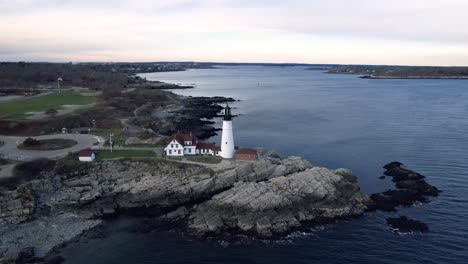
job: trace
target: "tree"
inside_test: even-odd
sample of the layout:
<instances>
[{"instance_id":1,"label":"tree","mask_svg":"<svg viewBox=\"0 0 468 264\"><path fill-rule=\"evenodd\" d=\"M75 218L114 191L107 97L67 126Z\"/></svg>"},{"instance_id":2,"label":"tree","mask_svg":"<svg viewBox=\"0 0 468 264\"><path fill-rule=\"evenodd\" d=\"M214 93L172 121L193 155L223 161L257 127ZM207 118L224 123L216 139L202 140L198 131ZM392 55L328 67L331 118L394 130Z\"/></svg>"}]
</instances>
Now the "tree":
<instances>
[{"instance_id":1,"label":"tree","mask_svg":"<svg viewBox=\"0 0 468 264\"><path fill-rule=\"evenodd\" d=\"M23 145L26 146L35 146L40 145L40 141L32 138L30 137L28 137L28 138L24 140Z\"/></svg>"},{"instance_id":2,"label":"tree","mask_svg":"<svg viewBox=\"0 0 468 264\"><path fill-rule=\"evenodd\" d=\"M45 112L45 114L47 114L53 116L59 112L55 109L53 108L49 108L51 109L47 109Z\"/></svg>"}]
</instances>

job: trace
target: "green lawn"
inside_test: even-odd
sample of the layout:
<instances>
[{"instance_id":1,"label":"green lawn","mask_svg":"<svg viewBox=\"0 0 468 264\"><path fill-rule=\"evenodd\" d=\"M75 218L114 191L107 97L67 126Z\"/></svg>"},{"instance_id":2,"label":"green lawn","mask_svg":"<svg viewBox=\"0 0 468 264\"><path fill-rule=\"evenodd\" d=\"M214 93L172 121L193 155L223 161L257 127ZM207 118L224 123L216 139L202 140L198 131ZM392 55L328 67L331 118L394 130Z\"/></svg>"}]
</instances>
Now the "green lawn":
<instances>
[{"instance_id":1,"label":"green lawn","mask_svg":"<svg viewBox=\"0 0 468 264\"><path fill-rule=\"evenodd\" d=\"M84 96L77 92L73 92L67 91L60 93L52 93L52 94L15 101L12 102L0 103L0 118L21 118L27 116L27 112L40 112L45 111L52 108L57 109L64 105L81 105L94 103L96 101L96 97L92 96Z\"/></svg>"},{"instance_id":2,"label":"green lawn","mask_svg":"<svg viewBox=\"0 0 468 264\"><path fill-rule=\"evenodd\" d=\"M91 134L103 137L105 140L109 140L109 135L113 133L112 139L114 143L114 146L118 145L122 145L123 146L127 138L128 138L125 132L120 128L116 129L99 129L96 131L91 131L90 134ZM108 144L105 145L108 146Z\"/></svg>"},{"instance_id":3,"label":"green lawn","mask_svg":"<svg viewBox=\"0 0 468 264\"><path fill-rule=\"evenodd\" d=\"M204 163L208 163L215 164L220 163L222 160L222 158L213 156L189 156L187 159L187 160L192 161Z\"/></svg>"},{"instance_id":4,"label":"green lawn","mask_svg":"<svg viewBox=\"0 0 468 264\"><path fill-rule=\"evenodd\" d=\"M100 160L116 158L123 158L142 157L155 157L155 152L151 150L113 150L111 153L110 150L99 150L97 151L96 152L96 160Z\"/></svg>"}]
</instances>

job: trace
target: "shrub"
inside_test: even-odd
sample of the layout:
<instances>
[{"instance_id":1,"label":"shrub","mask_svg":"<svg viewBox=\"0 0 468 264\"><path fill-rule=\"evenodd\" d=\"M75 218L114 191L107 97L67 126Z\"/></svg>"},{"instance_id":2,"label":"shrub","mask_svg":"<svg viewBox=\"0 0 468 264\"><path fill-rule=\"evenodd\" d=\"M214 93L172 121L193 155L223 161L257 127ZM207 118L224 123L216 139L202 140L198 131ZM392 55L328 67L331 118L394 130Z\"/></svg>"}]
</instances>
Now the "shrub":
<instances>
[{"instance_id":1,"label":"shrub","mask_svg":"<svg viewBox=\"0 0 468 264\"><path fill-rule=\"evenodd\" d=\"M55 161L50 160L46 158L41 158L31 161L21 163L15 166L13 170L13 176L9 178L0 179L0 186L7 188L11 190L16 189L20 185L25 182L32 180L41 176L41 172L52 171L55 166Z\"/></svg>"},{"instance_id":2,"label":"shrub","mask_svg":"<svg viewBox=\"0 0 468 264\"><path fill-rule=\"evenodd\" d=\"M0 156L0 165L3 165L8 164L8 160Z\"/></svg>"},{"instance_id":3,"label":"shrub","mask_svg":"<svg viewBox=\"0 0 468 264\"><path fill-rule=\"evenodd\" d=\"M45 114L52 115L54 115L58 113L59 112L55 109L54 108L49 108L51 109L47 109L45 112Z\"/></svg>"},{"instance_id":4,"label":"shrub","mask_svg":"<svg viewBox=\"0 0 468 264\"><path fill-rule=\"evenodd\" d=\"M24 140L23 145L26 146L35 146L40 145L40 141L37 140L30 137L28 137L28 138Z\"/></svg>"},{"instance_id":5,"label":"shrub","mask_svg":"<svg viewBox=\"0 0 468 264\"><path fill-rule=\"evenodd\" d=\"M87 172L91 165L88 163L81 162L75 159L64 159L59 161L55 169L55 173L57 174L64 175L70 175L76 173L82 173Z\"/></svg>"}]
</instances>

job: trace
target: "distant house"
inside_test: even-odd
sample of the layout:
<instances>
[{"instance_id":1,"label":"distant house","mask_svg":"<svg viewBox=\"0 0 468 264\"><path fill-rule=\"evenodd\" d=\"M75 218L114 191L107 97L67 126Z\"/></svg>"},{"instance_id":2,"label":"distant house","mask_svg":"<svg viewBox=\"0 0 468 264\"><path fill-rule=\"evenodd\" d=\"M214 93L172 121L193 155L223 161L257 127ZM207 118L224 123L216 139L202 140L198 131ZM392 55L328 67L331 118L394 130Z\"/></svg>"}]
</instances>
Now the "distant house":
<instances>
[{"instance_id":1,"label":"distant house","mask_svg":"<svg viewBox=\"0 0 468 264\"><path fill-rule=\"evenodd\" d=\"M257 152L255 149L247 148L240 148L236 150L235 156L236 160L256 160L257 158Z\"/></svg>"},{"instance_id":2,"label":"distant house","mask_svg":"<svg viewBox=\"0 0 468 264\"><path fill-rule=\"evenodd\" d=\"M192 133L186 134L178 132L171 137L169 142L164 149L164 153L168 156L173 157L182 157L186 155L204 155L219 156L221 151L220 147L214 144L210 143L199 143L197 138Z\"/></svg>"},{"instance_id":3,"label":"distant house","mask_svg":"<svg viewBox=\"0 0 468 264\"><path fill-rule=\"evenodd\" d=\"M83 150L79 152L79 160L83 162L90 162L95 160L95 153L92 151L88 149L89 150Z\"/></svg>"}]
</instances>

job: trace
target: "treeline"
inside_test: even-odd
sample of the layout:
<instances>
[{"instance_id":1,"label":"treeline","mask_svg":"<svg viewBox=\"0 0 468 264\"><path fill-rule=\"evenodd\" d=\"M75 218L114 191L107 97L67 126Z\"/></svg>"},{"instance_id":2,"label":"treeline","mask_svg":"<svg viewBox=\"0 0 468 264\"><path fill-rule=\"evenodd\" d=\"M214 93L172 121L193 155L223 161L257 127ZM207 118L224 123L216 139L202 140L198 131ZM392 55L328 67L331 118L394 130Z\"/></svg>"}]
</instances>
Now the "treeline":
<instances>
[{"instance_id":1,"label":"treeline","mask_svg":"<svg viewBox=\"0 0 468 264\"><path fill-rule=\"evenodd\" d=\"M399 77L403 78L412 77L439 78L448 78L452 77L459 78L464 78L468 77L468 67L442 67L420 66L382 66L360 65L337 65L328 72L331 73L363 74L365 75L383 77Z\"/></svg>"},{"instance_id":2,"label":"treeline","mask_svg":"<svg viewBox=\"0 0 468 264\"><path fill-rule=\"evenodd\" d=\"M127 74L118 72L113 72L109 66L97 64L94 65L90 64L53 63L28 63L24 62L14 63L5 63L0 63L0 88L9 89L15 88L32 89L36 88L40 85L55 85L59 77L63 79L62 84L65 87L74 86L81 87L85 87L98 90L102 90L112 88L122 88L127 84L129 78Z\"/></svg>"},{"instance_id":3,"label":"treeline","mask_svg":"<svg viewBox=\"0 0 468 264\"><path fill-rule=\"evenodd\" d=\"M146 81L134 75L140 73L170 71L181 71L190 68L211 68L210 64L202 64L191 62L170 62L148 63L81 63L77 64L69 63L43 63L13 62L0 62L0 89L34 89L41 85L56 85L57 79L62 78L63 80L62 85L66 87L74 86L79 87L85 87L98 90L105 90L111 88L124 88L129 85L136 84L140 84Z\"/></svg>"}]
</instances>

